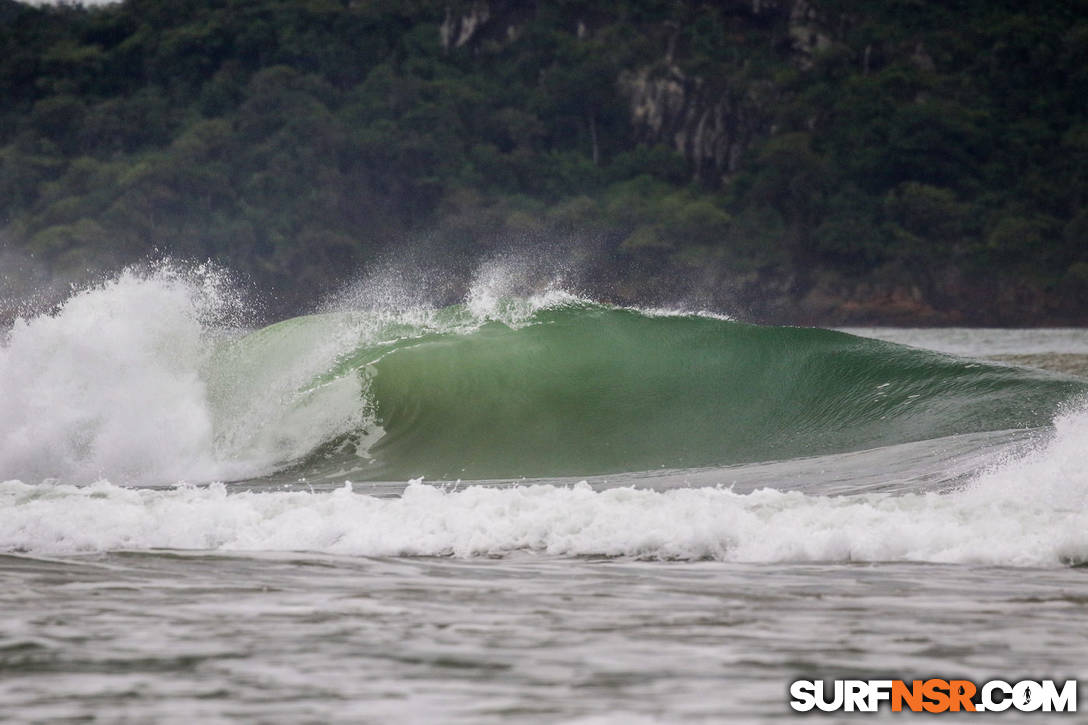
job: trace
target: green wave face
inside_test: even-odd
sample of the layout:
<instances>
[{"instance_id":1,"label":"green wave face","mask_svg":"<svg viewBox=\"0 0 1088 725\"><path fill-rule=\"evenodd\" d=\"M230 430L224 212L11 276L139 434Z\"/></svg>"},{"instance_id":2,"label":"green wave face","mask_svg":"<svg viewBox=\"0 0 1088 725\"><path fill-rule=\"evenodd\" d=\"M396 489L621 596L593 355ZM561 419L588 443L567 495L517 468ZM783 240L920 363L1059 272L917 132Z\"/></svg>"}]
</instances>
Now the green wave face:
<instances>
[{"instance_id":1,"label":"green wave face","mask_svg":"<svg viewBox=\"0 0 1088 725\"><path fill-rule=\"evenodd\" d=\"M849 451L965 433L1045 426L1061 403L1086 391L1085 382L1038 371L980 363L827 330L754 326L707 317L650 315L630 310L583 304L539 310L516 326L495 322L443 332L460 313L447 309L444 325L416 328L397 326L393 342L360 344L313 384L319 389L353 377L359 384L350 388L368 423L327 441L309 456L302 468L350 470L354 480L473 479L584 475L666 468L705 467ZM287 322L286 335L330 323L313 318ZM366 462L362 463L358 432L365 432Z\"/></svg>"}]
</instances>

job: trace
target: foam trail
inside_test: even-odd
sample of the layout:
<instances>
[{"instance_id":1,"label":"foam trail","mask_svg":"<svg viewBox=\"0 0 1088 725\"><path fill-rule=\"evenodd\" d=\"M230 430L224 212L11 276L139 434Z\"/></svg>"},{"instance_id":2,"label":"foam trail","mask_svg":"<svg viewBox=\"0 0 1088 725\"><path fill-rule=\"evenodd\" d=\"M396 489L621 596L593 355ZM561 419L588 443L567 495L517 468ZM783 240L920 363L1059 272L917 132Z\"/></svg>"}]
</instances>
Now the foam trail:
<instances>
[{"instance_id":1,"label":"foam trail","mask_svg":"<svg viewBox=\"0 0 1088 725\"><path fill-rule=\"evenodd\" d=\"M1082 412L1061 417L1053 440L1035 452L982 475L966 489L948 494L865 495L826 497L764 489L743 496L723 488L682 489L663 492L625 488L596 492L585 484L569 487L535 485L503 489L476 486L450 491L414 482L395 500L353 493L349 484L331 493L287 492L230 494L224 485L136 491L101 482L91 486L0 484L0 549L56 554L124 549L176 548L225 551L303 550L362 556L478 556L533 552L563 556L624 556L657 559L711 559L748 562L860 561L915 561L1001 565L1054 565L1088 560L1088 474L1078 463L1088 442L1088 414Z\"/></svg>"}]
</instances>

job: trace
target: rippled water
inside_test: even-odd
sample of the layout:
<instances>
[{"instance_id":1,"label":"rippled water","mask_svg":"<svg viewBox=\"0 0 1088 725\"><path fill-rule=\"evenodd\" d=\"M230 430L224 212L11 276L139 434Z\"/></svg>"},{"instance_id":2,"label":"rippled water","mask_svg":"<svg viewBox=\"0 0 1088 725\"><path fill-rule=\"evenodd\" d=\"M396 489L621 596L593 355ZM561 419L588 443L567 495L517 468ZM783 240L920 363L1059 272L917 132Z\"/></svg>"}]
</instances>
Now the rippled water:
<instances>
[{"instance_id":1,"label":"rippled water","mask_svg":"<svg viewBox=\"0 0 1088 725\"><path fill-rule=\"evenodd\" d=\"M1087 600L1083 570L912 564L748 564L577 559L524 555L504 559L364 558L293 554L230 555L169 552L122 552L56 560L0 556L4 618L0 651L0 698L6 714L20 720L76 719L95 715L102 721L187 722L233 719L269 722L750 722L788 719L787 682L793 678L951 676L975 678L1085 674L1082 631Z\"/></svg>"}]
</instances>

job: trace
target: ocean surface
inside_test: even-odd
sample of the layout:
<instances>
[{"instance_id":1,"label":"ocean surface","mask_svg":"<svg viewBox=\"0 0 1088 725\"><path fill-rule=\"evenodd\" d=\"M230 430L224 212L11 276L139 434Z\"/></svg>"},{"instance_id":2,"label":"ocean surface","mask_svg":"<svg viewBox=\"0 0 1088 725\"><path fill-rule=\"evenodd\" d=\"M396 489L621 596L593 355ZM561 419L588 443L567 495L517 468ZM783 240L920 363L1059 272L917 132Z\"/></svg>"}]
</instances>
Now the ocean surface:
<instances>
[{"instance_id":1,"label":"ocean surface","mask_svg":"<svg viewBox=\"0 0 1088 725\"><path fill-rule=\"evenodd\" d=\"M600 723L775 722L790 719L788 684L795 679L1088 679L1088 330L822 329L754 326L703 311L615 308L560 289L516 295L492 278L481 279L460 305L441 307L387 288L324 305L319 313L256 329L246 323L245 301L218 272L161 266L151 271L127 270L44 313L24 315L0 336L0 721L127 722Z\"/></svg>"}]
</instances>

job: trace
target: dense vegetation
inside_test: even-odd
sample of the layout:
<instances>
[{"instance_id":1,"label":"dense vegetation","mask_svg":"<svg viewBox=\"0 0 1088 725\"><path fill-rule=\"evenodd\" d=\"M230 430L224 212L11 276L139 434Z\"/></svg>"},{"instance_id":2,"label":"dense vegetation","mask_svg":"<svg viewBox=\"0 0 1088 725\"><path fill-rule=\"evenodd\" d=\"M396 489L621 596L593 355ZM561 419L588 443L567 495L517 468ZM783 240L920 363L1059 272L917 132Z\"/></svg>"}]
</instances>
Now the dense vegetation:
<instances>
[{"instance_id":1,"label":"dense vegetation","mask_svg":"<svg viewBox=\"0 0 1088 725\"><path fill-rule=\"evenodd\" d=\"M279 291L285 306L313 296L388 251L423 245L453 265L502 248L571 242L593 251L584 283L620 298L692 296L764 318L1088 322L1088 3L1071 0L1032 6L1006 0L885 0L863 4L834 0L641 0L516 3L413 0L131 0L110 6L36 8L0 0L0 243L65 273L166 253L189 258L214 258Z\"/></svg>"}]
</instances>

